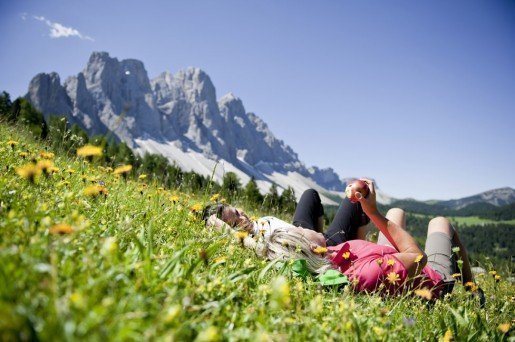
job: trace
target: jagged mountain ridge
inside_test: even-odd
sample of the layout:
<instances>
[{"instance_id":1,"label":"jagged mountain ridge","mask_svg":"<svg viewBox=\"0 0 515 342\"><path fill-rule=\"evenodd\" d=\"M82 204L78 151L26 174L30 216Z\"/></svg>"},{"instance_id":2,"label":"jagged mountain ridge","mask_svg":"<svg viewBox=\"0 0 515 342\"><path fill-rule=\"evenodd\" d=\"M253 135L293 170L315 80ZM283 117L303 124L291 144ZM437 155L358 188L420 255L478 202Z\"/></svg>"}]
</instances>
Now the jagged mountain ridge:
<instances>
[{"instance_id":1,"label":"jagged mountain ridge","mask_svg":"<svg viewBox=\"0 0 515 342\"><path fill-rule=\"evenodd\" d=\"M450 208L455 210L464 208L471 204L480 203L488 203L498 207L511 204L515 202L515 190L509 187L502 187L504 188L495 189L471 196L466 197L459 199L455 199L444 201L438 201L437 204Z\"/></svg>"},{"instance_id":2,"label":"jagged mountain ridge","mask_svg":"<svg viewBox=\"0 0 515 342\"><path fill-rule=\"evenodd\" d=\"M265 123L256 114L246 112L242 101L230 92L217 100L215 87L206 73L198 68L189 68L173 74L165 72L150 80L142 62L134 59L119 60L111 57L105 52L93 52L84 70L75 76L68 77L62 86L58 73L38 74L31 80L26 98L48 119L50 115L62 115L86 130L90 134L106 134L111 131L117 139L126 143L138 153L159 153L186 170L192 170L209 177L214 172L214 178L220 181L226 171L235 171L244 183L251 177L255 177L262 192L266 192L274 182L282 189L292 185L298 197L309 186L326 193L333 193L343 190L344 184L332 169L307 168L299 159L297 154L281 140L276 138ZM333 200L323 196L324 203L335 204Z\"/></svg>"}]
</instances>

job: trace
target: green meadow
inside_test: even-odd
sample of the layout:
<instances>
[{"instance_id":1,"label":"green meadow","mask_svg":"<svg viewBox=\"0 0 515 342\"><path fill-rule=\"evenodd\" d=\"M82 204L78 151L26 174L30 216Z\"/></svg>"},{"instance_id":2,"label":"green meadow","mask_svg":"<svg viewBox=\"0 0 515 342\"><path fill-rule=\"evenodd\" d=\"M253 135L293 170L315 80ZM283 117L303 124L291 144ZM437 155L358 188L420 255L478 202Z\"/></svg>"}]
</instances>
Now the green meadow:
<instances>
[{"instance_id":1,"label":"green meadow","mask_svg":"<svg viewBox=\"0 0 515 342\"><path fill-rule=\"evenodd\" d=\"M50 148L45 141L35 139L22 126L0 123L0 283L0 340L159 340L234 341L238 340L265 341L289 340L382 341L417 340L496 341L513 340L512 329L515 312L515 286L508 279L511 269L482 264L490 272L477 277L477 283L485 292L488 304L481 309L476 297L458 283L453 292L442 300L430 302L411 293L389 298L376 295L355 294L350 287L340 289L321 286L314 277L299 278L291 271L291 263L274 263L257 258L252 250L244 249L238 237L232 234L216 232L205 228L199 214L203 205L223 199L208 186L194 193L177 188L164 188L141 175L127 178L127 169L110 168L98 164L93 157L74 157Z\"/></svg>"}]
</instances>

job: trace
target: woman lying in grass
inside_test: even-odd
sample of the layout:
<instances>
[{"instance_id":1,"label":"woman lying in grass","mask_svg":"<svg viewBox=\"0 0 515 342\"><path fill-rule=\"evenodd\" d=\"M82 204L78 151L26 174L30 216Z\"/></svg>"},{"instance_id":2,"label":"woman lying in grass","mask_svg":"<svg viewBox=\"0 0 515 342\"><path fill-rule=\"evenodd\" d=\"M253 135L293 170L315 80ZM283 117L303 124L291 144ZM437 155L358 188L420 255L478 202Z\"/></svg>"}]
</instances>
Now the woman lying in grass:
<instances>
[{"instance_id":1,"label":"woman lying in grass","mask_svg":"<svg viewBox=\"0 0 515 342\"><path fill-rule=\"evenodd\" d=\"M421 250L411 235L406 231L405 214L403 210L396 208L389 210L385 217L377 209L374 182L365 179L371 193L365 198L357 193L359 206L351 207L345 199L337 214L333 223L325 234L314 231L320 224L321 202L314 200L318 195L314 190L310 190L301 197L294 216L293 225L283 222L271 222L264 232L259 230L259 223L252 223L243 212L231 207L217 207L217 211L207 216L207 226L222 227L226 226L243 229L258 237L260 232L265 237L261 239L247 237L244 242L246 246L254 248L257 254L270 260L281 259L291 260L304 259L309 272L320 274L330 269L336 269L349 278L356 291L377 291L389 294L400 293L407 289L418 289L427 298L438 298L452 290L455 281L453 275L459 272L458 263L461 263L461 279L471 290L478 291L483 302L482 291L474 285L467 253L457 234L447 218L439 217L433 219L429 222L425 251ZM380 231L377 243L361 240L365 230L363 225L366 221L360 211L364 213ZM342 227L341 233L335 235L334 227ZM333 246L334 237L339 238L341 242ZM453 251L457 251L460 262L456 259L456 255ZM344 238L348 236L352 237L347 242Z\"/></svg>"}]
</instances>

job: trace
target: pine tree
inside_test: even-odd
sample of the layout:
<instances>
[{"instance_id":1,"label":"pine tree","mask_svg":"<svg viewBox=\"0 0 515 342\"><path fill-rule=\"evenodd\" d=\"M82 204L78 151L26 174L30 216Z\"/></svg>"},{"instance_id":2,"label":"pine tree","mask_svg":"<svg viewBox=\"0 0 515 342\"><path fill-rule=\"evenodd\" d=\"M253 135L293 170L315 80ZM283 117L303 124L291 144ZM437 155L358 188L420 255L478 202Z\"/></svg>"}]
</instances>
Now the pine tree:
<instances>
[{"instance_id":1,"label":"pine tree","mask_svg":"<svg viewBox=\"0 0 515 342\"><path fill-rule=\"evenodd\" d=\"M279 203L280 198L278 194L277 187L275 183L273 183L267 195L265 195L264 202L264 206L267 210L274 211L278 211L280 202Z\"/></svg>"},{"instance_id":2,"label":"pine tree","mask_svg":"<svg viewBox=\"0 0 515 342\"><path fill-rule=\"evenodd\" d=\"M261 205L262 205L263 201L263 196L259 191L257 184L254 178L255 177L252 177L245 187L244 194L246 198L246 199L250 204Z\"/></svg>"},{"instance_id":3,"label":"pine tree","mask_svg":"<svg viewBox=\"0 0 515 342\"><path fill-rule=\"evenodd\" d=\"M296 205L296 201L295 192L293 188L289 186L288 188L283 191L280 197L280 207L283 212L289 213L293 214L295 210Z\"/></svg>"},{"instance_id":4,"label":"pine tree","mask_svg":"<svg viewBox=\"0 0 515 342\"><path fill-rule=\"evenodd\" d=\"M228 197L228 199L232 199L239 195L241 192L241 184L239 179L237 175L233 172L228 172L224 175L222 187L222 192L224 196Z\"/></svg>"}]
</instances>

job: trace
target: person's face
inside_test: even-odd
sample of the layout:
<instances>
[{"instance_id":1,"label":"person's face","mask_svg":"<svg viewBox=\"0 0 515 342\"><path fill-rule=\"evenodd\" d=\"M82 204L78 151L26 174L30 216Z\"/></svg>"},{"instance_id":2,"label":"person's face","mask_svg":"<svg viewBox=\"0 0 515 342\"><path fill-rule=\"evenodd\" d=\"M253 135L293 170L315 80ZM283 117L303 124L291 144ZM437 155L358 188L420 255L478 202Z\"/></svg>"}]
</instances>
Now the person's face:
<instances>
[{"instance_id":1,"label":"person's face","mask_svg":"<svg viewBox=\"0 0 515 342\"><path fill-rule=\"evenodd\" d=\"M250 222L250 220L246 214L240 209L239 209L232 207L225 207L222 212L222 216L221 219L231 227L244 226Z\"/></svg>"}]
</instances>

